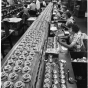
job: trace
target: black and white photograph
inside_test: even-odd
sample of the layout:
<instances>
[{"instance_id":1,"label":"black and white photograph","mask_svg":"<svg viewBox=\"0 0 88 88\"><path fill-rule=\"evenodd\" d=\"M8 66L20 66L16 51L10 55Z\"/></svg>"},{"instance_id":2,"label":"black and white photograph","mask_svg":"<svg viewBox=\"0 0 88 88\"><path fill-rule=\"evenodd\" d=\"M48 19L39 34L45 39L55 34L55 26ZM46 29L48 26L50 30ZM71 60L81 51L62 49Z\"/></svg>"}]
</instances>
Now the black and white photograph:
<instances>
[{"instance_id":1,"label":"black and white photograph","mask_svg":"<svg viewBox=\"0 0 88 88\"><path fill-rule=\"evenodd\" d=\"M1 78L1 82L0 88L88 88L88 80L87 82L88 76L87 77L88 72L87 70L88 58L88 30L87 26L88 20L87 21L88 15L88 0L0 0L1 4L0 8L1 12L1 43L1 73L0 71Z\"/></svg>"}]
</instances>

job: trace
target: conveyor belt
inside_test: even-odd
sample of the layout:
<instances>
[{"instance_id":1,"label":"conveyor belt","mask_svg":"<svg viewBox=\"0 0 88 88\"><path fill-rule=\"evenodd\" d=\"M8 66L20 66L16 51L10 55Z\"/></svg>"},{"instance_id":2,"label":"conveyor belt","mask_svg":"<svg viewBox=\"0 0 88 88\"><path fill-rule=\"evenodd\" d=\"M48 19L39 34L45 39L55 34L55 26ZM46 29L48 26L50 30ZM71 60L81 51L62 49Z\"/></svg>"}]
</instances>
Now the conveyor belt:
<instances>
[{"instance_id":1,"label":"conveyor belt","mask_svg":"<svg viewBox=\"0 0 88 88\"><path fill-rule=\"evenodd\" d=\"M35 88L35 82L37 81L36 78L38 74L37 74L39 67L41 56L41 55L35 53L40 52L41 54L42 48L44 45L44 41L46 40L48 33L48 26L47 22L50 21L51 17L52 4L51 2L41 14L38 18L38 19L34 21L34 22L31 26L20 39L8 54L4 59L5 59L4 65L3 63L2 66L2 72L8 73L9 77L7 76L3 73L2 78L3 78L3 75L5 75L7 79L3 79L2 80L2 86L5 86L4 82L5 83L16 86L15 82L16 84L18 81L22 81L24 85L25 82L25 84L24 88ZM15 80L15 81L10 78L11 77L13 77L9 75L13 73L18 77ZM16 74L17 70L13 67L18 66L17 69L18 69L19 75L17 72ZM23 73L26 71L27 71L27 73ZM28 82L25 80L29 80ZM21 71L20 73L19 70L21 70ZM28 77L28 79L25 78ZM29 71L30 68L30 73ZM21 66L21 69L20 68ZM24 69L25 68L27 69Z\"/></svg>"}]
</instances>

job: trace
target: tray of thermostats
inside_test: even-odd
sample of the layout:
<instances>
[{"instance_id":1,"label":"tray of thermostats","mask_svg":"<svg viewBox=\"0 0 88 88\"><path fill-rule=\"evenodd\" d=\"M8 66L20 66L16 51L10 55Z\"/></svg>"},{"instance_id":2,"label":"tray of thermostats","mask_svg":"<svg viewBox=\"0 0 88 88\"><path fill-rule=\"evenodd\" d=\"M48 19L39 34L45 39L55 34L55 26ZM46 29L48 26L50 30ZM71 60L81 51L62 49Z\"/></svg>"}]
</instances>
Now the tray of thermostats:
<instances>
[{"instance_id":1,"label":"tray of thermostats","mask_svg":"<svg viewBox=\"0 0 88 88\"><path fill-rule=\"evenodd\" d=\"M42 37L42 33L40 32L38 32L33 30L30 31L29 31L16 47L13 52L11 52L12 54L8 57L4 63L3 67L2 65L1 80L1 85L2 83L1 87L4 88L31 88L31 86L34 80L35 74L34 70L36 70L36 66L34 65L38 65L39 61L38 62L39 58L39 54L38 56L36 52L39 51L40 51L42 43L42 40L40 38L44 39Z\"/></svg>"},{"instance_id":2,"label":"tray of thermostats","mask_svg":"<svg viewBox=\"0 0 88 88\"><path fill-rule=\"evenodd\" d=\"M43 87L41 88L67 88L66 81L65 70L65 66L64 68L65 64L64 63L58 60L58 55L49 54L45 57L49 58L45 61L45 67L44 71L45 69L44 74Z\"/></svg>"},{"instance_id":3,"label":"tray of thermostats","mask_svg":"<svg viewBox=\"0 0 88 88\"><path fill-rule=\"evenodd\" d=\"M6 62L2 69L1 76L1 88L32 88L31 85L32 87L32 82L34 73L32 72L34 72L35 64L38 63L38 57L36 56L37 54L33 52L33 54L29 55L26 57L21 56L18 58L15 57L15 55L16 53L20 54L17 52L14 52L13 56L10 57ZM27 56L27 53L26 54Z\"/></svg>"}]
</instances>

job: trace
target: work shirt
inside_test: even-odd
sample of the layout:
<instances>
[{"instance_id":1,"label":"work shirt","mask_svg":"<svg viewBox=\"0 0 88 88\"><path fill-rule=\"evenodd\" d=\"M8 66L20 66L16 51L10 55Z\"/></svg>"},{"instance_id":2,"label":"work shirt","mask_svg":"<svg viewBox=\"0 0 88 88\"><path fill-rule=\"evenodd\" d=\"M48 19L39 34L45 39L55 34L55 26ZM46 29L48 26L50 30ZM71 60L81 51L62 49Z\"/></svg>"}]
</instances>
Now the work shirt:
<instances>
[{"instance_id":1,"label":"work shirt","mask_svg":"<svg viewBox=\"0 0 88 88\"><path fill-rule=\"evenodd\" d=\"M30 8L30 4L26 7L29 9Z\"/></svg>"},{"instance_id":2,"label":"work shirt","mask_svg":"<svg viewBox=\"0 0 88 88\"><path fill-rule=\"evenodd\" d=\"M37 0L36 3L36 9L39 10L40 8L40 1Z\"/></svg>"},{"instance_id":3,"label":"work shirt","mask_svg":"<svg viewBox=\"0 0 88 88\"><path fill-rule=\"evenodd\" d=\"M43 2L43 6L46 6L46 2L44 0Z\"/></svg>"},{"instance_id":4,"label":"work shirt","mask_svg":"<svg viewBox=\"0 0 88 88\"><path fill-rule=\"evenodd\" d=\"M28 10L28 8L24 8L23 13L24 11L24 15L25 14L28 16L29 15Z\"/></svg>"},{"instance_id":5,"label":"work shirt","mask_svg":"<svg viewBox=\"0 0 88 88\"><path fill-rule=\"evenodd\" d=\"M34 10L35 12L36 8L36 4L35 3L31 3L30 6L30 10Z\"/></svg>"}]
</instances>

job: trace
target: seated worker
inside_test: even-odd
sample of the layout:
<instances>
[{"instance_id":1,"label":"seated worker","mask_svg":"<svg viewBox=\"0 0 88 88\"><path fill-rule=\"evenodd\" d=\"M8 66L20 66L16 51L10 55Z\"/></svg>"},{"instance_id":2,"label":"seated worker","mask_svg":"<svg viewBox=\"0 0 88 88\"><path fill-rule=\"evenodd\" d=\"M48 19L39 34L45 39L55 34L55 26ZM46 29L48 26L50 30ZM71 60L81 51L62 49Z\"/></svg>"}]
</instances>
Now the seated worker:
<instances>
[{"instance_id":1,"label":"seated worker","mask_svg":"<svg viewBox=\"0 0 88 88\"><path fill-rule=\"evenodd\" d=\"M72 17L70 12L68 10L65 14L66 24L62 24L61 26L66 28L69 24L74 24L75 22L74 18Z\"/></svg>"},{"instance_id":2,"label":"seated worker","mask_svg":"<svg viewBox=\"0 0 88 88\"><path fill-rule=\"evenodd\" d=\"M72 24L71 26L70 24L69 30L68 30L70 34L69 37L69 44L66 43L62 41L63 40L59 37L57 38L59 39L57 39L60 44L65 47L74 52L78 52L85 51L85 49L83 41L84 38L88 38L88 36L84 33L82 33L79 29L79 28L76 24Z\"/></svg>"},{"instance_id":3,"label":"seated worker","mask_svg":"<svg viewBox=\"0 0 88 88\"><path fill-rule=\"evenodd\" d=\"M67 7L66 6L62 6L61 4L59 11L62 15L63 14L67 11Z\"/></svg>"},{"instance_id":4,"label":"seated worker","mask_svg":"<svg viewBox=\"0 0 88 88\"><path fill-rule=\"evenodd\" d=\"M65 14L67 22L66 21L66 26L70 23L74 23L74 19L69 11L68 10Z\"/></svg>"},{"instance_id":5,"label":"seated worker","mask_svg":"<svg viewBox=\"0 0 88 88\"><path fill-rule=\"evenodd\" d=\"M34 0L30 5L30 9L29 14L32 16L36 16L37 11L36 10L36 4Z\"/></svg>"}]
</instances>

